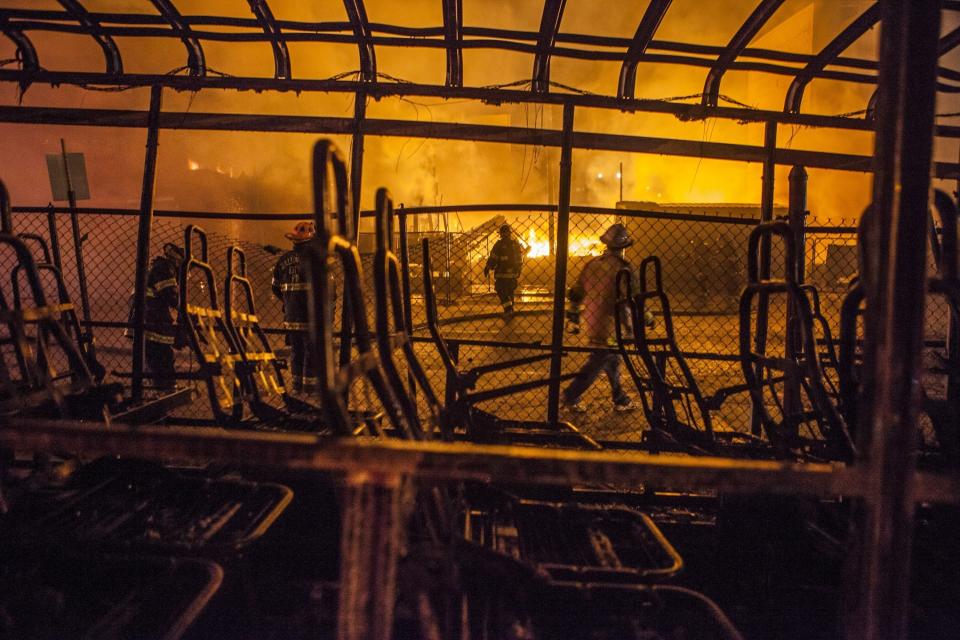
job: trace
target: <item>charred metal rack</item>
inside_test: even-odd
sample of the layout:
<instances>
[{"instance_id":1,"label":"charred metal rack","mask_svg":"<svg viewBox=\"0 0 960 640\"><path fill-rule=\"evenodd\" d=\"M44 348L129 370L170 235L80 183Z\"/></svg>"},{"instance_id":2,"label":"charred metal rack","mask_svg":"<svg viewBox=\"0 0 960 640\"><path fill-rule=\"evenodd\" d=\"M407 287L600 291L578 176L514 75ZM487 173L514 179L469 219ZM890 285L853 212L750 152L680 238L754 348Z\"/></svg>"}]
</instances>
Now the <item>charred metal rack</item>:
<instances>
[{"instance_id":1,"label":"charred metal rack","mask_svg":"<svg viewBox=\"0 0 960 640\"><path fill-rule=\"evenodd\" d=\"M64 422L11 421L0 427L0 438L9 445L40 450L60 449L109 454L244 462L255 459L271 467L346 471L355 490L347 511L356 519L368 513L395 515L401 477L409 475L567 484L596 481L626 483L656 482L679 489L844 495L858 500L863 508L857 536L863 543L853 561L845 625L848 638L905 638L913 510L916 503L960 500L956 476L916 472L912 455L919 402L911 382L918 377L922 344L929 177L957 178L957 163L931 162L932 137L960 138L960 128L934 123L936 94L957 93L960 73L939 65L939 56L960 42L956 31L940 37L940 12L960 10L957 2L884 0L873 5L813 56L749 48L751 40L784 2L761 0L726 47L658 41L654 35L671 2L651 1L632 40L560 32L564 2L545 1L540 32L522 32L464 26L459 1L444 2L443 27L415 29L370 23L359 0L344 2L347 20L321 26L274 19L266 1L250 2L252 18L182 15L171 0L157 1L158 15L90 13L75 2L62 2L66 10L0 9L0 31L15 44L20 69L0 69L0 79L26 90L34 83L84 86L151 87L150 111L0 106L0 120L7 122L147 128L148 135L140 213L136 286L134 389L142 386L143 306L159 134L166 129L339 133L353 136L351 187L354 217L359 210L363 140L368 135L458 139L553 146L561 149L553 336L560 343L569 226L572 149L582 148L763 162L763 221L772 221L774 167L779 164L873 172L876 232L869 240L872 278L862 286L872 309L864 318L866 338L860 379L865 397L857 412L857 443L861 457L848 466L682 458L636 454L499 448L446 443L331 441L315 435L232 433L208 429L102 427ZM365 117L366 99L400 95L564 105L563 129L395 121ZM357 96L353 118L163 112L163 89L345 92ZM575 131L574 112L579 107L672 114L685 119L719 118L767 123L764 146L625 136ZM526 52L535 56L530 89L464 87L463 49L479 47ZM358 47L361 67L358 81L297 79L287 42L350 42ZM634 83L645 62L709 68L699 105L635 99ZM719 106L721 81L727 71L755 70L794 77L782 112ZM379 81L376 46L438 47L446 53L446 81L443 86ZM777 138L778 123L877 132L874 157L780 148ZM584 95L551 90L550 61L554 56L623 62L616 94ZM47 71L30 35L37 30L89 35L104 52L105 71ZM269 43L275 60L274 78L214 76L206 67L204 41L251 41ZM801 113L804 88L816 78L878 85L864 118ZM173 38L186 48L188 75L126 74L117 39ZM878 21L882 28L881 54L877 62L841 56L846 46ZM390 618L389 598L345 599L342 610L358 619ZM379 568L385 557L363 553L358 540L355 559L365 568ZM549 420L557 420L557 388L553 388ZM362 637L366 629L346 629L342 638ZM552 378L559 374L560 354L553 354Z\"/></svg>"}]
</instances>

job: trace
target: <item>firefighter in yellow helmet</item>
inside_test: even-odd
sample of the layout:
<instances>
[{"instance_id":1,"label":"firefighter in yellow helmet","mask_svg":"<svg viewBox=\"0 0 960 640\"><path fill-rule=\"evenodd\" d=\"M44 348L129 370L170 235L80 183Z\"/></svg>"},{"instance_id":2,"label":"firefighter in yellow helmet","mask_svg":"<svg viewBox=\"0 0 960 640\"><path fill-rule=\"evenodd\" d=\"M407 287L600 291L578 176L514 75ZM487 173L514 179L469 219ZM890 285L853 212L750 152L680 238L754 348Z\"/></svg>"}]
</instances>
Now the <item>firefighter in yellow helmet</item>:
<instances>
[{"instance_id":1,"label":"firefighter in yellow helmet","mask_svg":"<svg viewBox=\"0 0 960 640\"><path fill-rule=\"evenodd\" d=\"M306 244L315 236L315 227L313 222L300 222L285 236L293 242L293 248L280 257L274 268L272 282L272 292L283 302L284 320L283 326L286 331L286 343L291 347L290 370L293 392L309 392L315 390L318 382L314 363L310 352L307 332L309 319L308 310L308 281L306 267Z\"/></svg>"}]
</instances>

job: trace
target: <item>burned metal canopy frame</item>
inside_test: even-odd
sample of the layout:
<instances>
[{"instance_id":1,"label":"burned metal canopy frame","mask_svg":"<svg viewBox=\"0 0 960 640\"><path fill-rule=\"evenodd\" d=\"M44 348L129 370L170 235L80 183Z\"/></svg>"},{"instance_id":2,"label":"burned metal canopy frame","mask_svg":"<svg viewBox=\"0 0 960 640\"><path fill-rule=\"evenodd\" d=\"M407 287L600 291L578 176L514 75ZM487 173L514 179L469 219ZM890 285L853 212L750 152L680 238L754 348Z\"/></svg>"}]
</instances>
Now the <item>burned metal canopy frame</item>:
<instances>
[{"instance_id":1,"label":"burned metal canopy frame","mask_svg":"<svg viewBox=\"0 0 960 640\"><path fill-rule=\"evenodd\" d=\"M122 57L114 38L123 37L127 46L136 47L138 40L169 38L180 40L186 49L185 65L192 81L177 87L192 90L218 86L206 60L202 42L268 43L274 51L274 79L285 82L264 85L261 78L235 78L234 88L304 90L304 85L293 82L319 79L294 76L288 43L344 43L356 45L359 56L359 80L373 85L383 81L377 70L376 46L444 48L446 55L445 88L463 87L463 49L470 48L533 54L530 94L556 93L558 87L550 83L550 64L552 57L622 62L618 85L603 93L616 99L601 106L628 110L643 109L643 102L635 99L635 82L645 63L699 67L707 70L701 100L705 108L698 117L724 116L722 111L713 111L723 99L722 82L727 71L752 71L796 77L785 100L785 112L797 114L804 87L815 78L862 84L876 84L876 61L840 55L880 19L876 4L842 31L817 55L753 48L748 46L784 5L784 0L761 0L725 46L656 40L656 31L670 10L672 0L652 0L647 7L632 39L560 31L566 0L545 0L538 32L464 25L463 0L441 0L443 25L416 28L369 22L363 0L343 0L345 22L310 22L276 19L268 0L249 0L250 18L221 15L185 15L183 0L150 0L158 14L98 13L87 11L80 0L61 0L64 11L0 8L0 31L15 44L21 69L4 71L3 79L17 79L25 88L34 82L136 86L158 83L124 73ZM107 68L100 74L81 69L52 73L46 71L28 33L45 31L89 35L103 49ZM940 68L938 90L948 93L960 92L960 70ZM517 96L501 87L485 87L480 99L495 102L515 101ZM942 52L952 50L960 36L955 32L943 37ZM772 112L757 111L750 120L776 119ZM577 96L577 91L559 90L564 103ZM346 80L341 90L354 91L354 86ZM316 90L338 90L326 84ZM825 122L824 126L845 125Z\"/></svg>"},{"instance_id":2,"label":"burned metal canopy frame","mask_svg":"<svg viewBox=\"0 0 960 640\"><path fill-rule=\"evenodd\" d=\"M62 0L63 11L0 8L0 32L17 47L15 64L0 69L0 81L17 82L24 92L34 83L104 88L152 87L150 111L0 106L0 122L146 128L148 132L138 240L135 314L134 385L142 378L143 305L160 129L303 132L352 135L351 172L354 214L358 216L364 135L453 139L560 147L552 344L561 346L570 214L572 149L579 148L763 162L763 210L771 218L775 163L875 173L874 205L884 236L870 239L872 254L883 262L878 285L885 288L868 333L871 407L865 419L867 455L848 466L774 464L548 451L531 452L441 445L344 444L286 436L193 431L108 429L65 423L6 424L0 430L3 443L53 450L76 447L92 452L230 459L237 456L279 466L350 471L372 469L392 477L421 474L437 477L504 478L547 482L612 481L675 483L675 487L843 495L858 498L866 514L859 531L863 547L851 574L847 637L905 638L913 505L926 500L957 500L957 479L916 472L911 456L916 424L915 387L923 328L926 228L930 176L960 178L957 163L930 162L933 136L960 138L960 127L934 124L934 104L939 94L960 94L960 71L942 66L939 59L960 44L960 30L938 35L940 11L960 11L960 2L882 0L836 32L823 50L811 55L749 46L784 6L784 0L757 0L726 46L658 40L655 35L672 8L672 0L650 0L631 39L562 31L565 0L544 0L538 32L464 25L463 0L438 0L443 24L416 28L370 22L363 0L343 0L343 22L309 22L278 19L267 0L249 0L250 17L185 15L186 0L151 0L157 14L89 12L80 0ZM460 98L495 104L524 103L563 105L563 129L366 119L366 99L388 96ZM244 114L170 113L162 110L163 89L344 92L356 95L353 118ZM577 107L671 114L682 120L719 118L767 124L763 147L575 131ZM778 123L877 133L874 157L778 148L776 133ZM104 51L105 69L47 70L29 35L40 32L87 35ZM377 69L377 46L443 49L446 73L438 71L435 85L389 80ZM465 87L464 49L525 53L533 59L530 76L505 85ZM875 86L882 84L861 115L803 113L804 90L816 80ZM262 43L272 48L274 76L225 76L209 66L203 47L205 43ZM747 71L791 77L781 110L755 109L724 97L723 81L728 72ZM704 73L703 89L693 103L635 97L651 65L673 65ZM327 42L357 47L359 67L328 78L298 77L290 43L310 43L321 56ZM550 66L556 58L620 63L619 80L600 94L551 83ZM169 73L142 74L125 72L121 49L159 38L181 42L186 52L185 64ZM877 23L883 27L882 61L843 55ZM557 420L558 387L550 390L549 421ZM559 373L560 350L556 348L550 371Z\"/></svg>"}]
</instances>

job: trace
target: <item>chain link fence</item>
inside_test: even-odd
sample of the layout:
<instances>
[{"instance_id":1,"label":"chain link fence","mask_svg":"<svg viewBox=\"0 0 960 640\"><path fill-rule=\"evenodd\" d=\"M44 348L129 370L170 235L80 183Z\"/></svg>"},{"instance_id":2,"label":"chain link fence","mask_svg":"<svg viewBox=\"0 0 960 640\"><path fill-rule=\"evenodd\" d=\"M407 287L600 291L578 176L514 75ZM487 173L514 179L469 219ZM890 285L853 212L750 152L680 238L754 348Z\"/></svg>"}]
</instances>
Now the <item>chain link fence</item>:
<instances>
[{"instance_id":1,"label":"chain link fence","mask_svg":"<svg viewBox=\"0 0 960 640\"><path fill-rule=\"evenodd\" d=\"M456 346L461 368L466 369L551 350L557 257L557 213L547 210L473 211L456 230L445 230L434 215L407 209L411 306L418 352L442 398L447 378L425 326L422 241L429 243L443 336ZM747 275L747 238L758 217L757 209L722 210L705 206L701 212L577 209L570 216L566 286L574 285L585 264L604 250L599 236L614 222L623 222L635 243L623 255L635 269L647 255L659 255L663 269L663 285L672 305L677 340L705 394L743 383L738 356L738 299ZM99 359L112 374L125 379L131 370L131 341L126 330L133 284L138 222L134 215L84 214L79 216L93 330ZM840 303L857 270L855 226L827 226L808 219L804 260L806 281L818 287L822 312L835 339L838 334ZM197 221L208 231L210 260L222 288L227 247L236 244L244 249L260 318L278 354L286 355L282 306L269 289L273 266L285 249L235 239L236 221ZM587 414L560 414L598 439L637 443L647 426L641 411L615 413L608 383L600 378L583 397ZM526 254L515 294L515 315L505 318L492 275L483 272L501 225L508 222ZM505 419L546 420L547 386L486 402L481 407ZM81 305L69 216L55 215L56 227L67 288L79 310ZM543 361L482 376L478 388L487 389L547 378L550 362ZM750 428L750 404L746 393L730 396L716 415L719 422L741 432ZM151 255L160 255L164 242L182 243L187 219L157 217L152 230ZM563 334L562 372L578 372L593 347L584 335ZM945 303L932 298L927 311L927 339L932 349L943 348L949 315ZM373 234L361 234L367 313L373 329L375 298L372 276ZM14 215L15 230L51 238L47 214L22 212ZM768 344L774 349L784 339L786 317L782 304L770 303ZM770 256L775 275L782 270L782 247L775 241ZM178 368L184 371L196 368L187 349L178 352ZM192 416L209 416L203 393L188 413ZM370 394L361 386L353 393L357 405L371 405ZM621 368L622 383L636 402L640 399L626 371ZM0 256L2 272L9 274L12 256ZM938 380L930 379L928 394L942 394ZM11 285L4 281L5 296Z\"/></svg>"}]
</instances>

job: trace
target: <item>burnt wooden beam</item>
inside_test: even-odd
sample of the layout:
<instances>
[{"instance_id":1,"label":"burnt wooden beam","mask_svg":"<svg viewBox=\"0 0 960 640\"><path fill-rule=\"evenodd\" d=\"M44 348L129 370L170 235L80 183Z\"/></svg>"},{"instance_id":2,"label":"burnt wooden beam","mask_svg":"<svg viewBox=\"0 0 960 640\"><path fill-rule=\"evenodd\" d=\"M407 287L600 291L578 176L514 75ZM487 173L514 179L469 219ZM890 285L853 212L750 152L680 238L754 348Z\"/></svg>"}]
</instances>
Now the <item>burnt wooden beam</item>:
<instances>
[{"instance_id":1,"label":"burnt wooden beam","mask_svg":"<svg viewBox=\"0 0 960 640\"><path fill-rule=\"evenodd\" d=\"M195 427L146 426L132 427L63 421L34 421L15 418L0 424L0 443L22 450L61 452L78 451L90 456L119 455L178 462L218 461L272 468L343 472L356 471L436 479L498 481L550 485L571 485L595 483L662 486L678 490L749 493L781 493L829 496L862 494L867 488L867 470L861 467L830 464L728 459L660 454L655 455L626 451L590 451L450 443L435 441L412 442L394 439L340 438L310 434L290 434ZM947 503L960 501L960 481L956 476L916 473L914 498L919 502Z\"/></svg>"},{"instance_id":2,"label":"burnt wooden beam","mask_svg":"<svg viewBox=\"0 0 960 640\"><path fill-rule=\"evenodd\" d=\"M536 47L536 53L534 61L532 77L532 91L536 93L549 93L550 63L550 58L561 23L566 0L545 0L544 4Z\"/></svg>"},{"instance_id":3,"label":"burnt wooden beam","mask_svg":"<svg viewBox=\"0 0 960 640\"><path fill-rule=\"evenodd\" d=\"M638 65L653 40L654 35L673 0L651 0L643 16L627 51L621 69L619 78L617 96L623 99L633 99L635 95L636 74Z\"/></svg>"},{"instance_id":4,"label":"burnt wooden beam","mask_svg":"<svg viewBox=\"0 0 960 640\"><path fill-rule=\"evenodd\" d=\"M714 63L707 77L704 87L702 101L704 105L715 106L718 101L722 77L764 25L782 5L785 0L761 0L756 8L733 36L723 52Z\"/></svg>"},{"instance_id":5,"label":"burnt wooden beam","mask_svg":"<svg viewBox=\"0 0 960 640\"><path fill-rule=\"evenodd\" d=\"M799 113L805 89L809 82L815 78L818 73L834 62L840 54L850 46L870 29L877 24L880 18L880 6L875 3L850 24L818 53L815 59L808 63L806 67L798 74L789 87L786 97L784 110L793 113Z\"/></svg>"}]
</instances>

